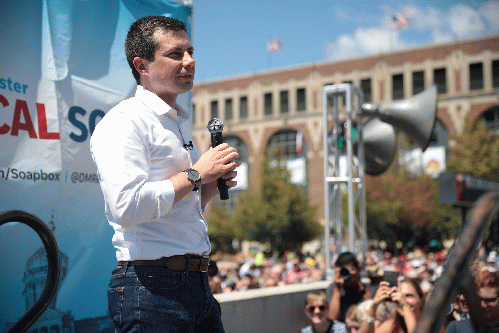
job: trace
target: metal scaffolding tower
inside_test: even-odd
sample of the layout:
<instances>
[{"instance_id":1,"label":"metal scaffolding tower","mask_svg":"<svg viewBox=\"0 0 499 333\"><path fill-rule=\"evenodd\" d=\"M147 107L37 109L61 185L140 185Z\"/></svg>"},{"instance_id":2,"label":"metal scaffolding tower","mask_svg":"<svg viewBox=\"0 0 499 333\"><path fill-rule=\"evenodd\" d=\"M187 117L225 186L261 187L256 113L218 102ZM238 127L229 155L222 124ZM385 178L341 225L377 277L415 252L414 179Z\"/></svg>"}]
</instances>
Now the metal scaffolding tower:
<instances>
[{"instance_id":1,"label":"metal scaffolding tower","mask_svg":"<svg viewBox=\"0 0 499 333\"><path fill-rule=\"evenodd\" d=\"M363 260L367 249L366 216L366 192L364 184L365 175L364 146L362 131L362 119L360 111L363 103L363 94L360 89L346 83L335 85L323 86L323 139L324 173L324 190L325 224L324 228L325 240L326 274L327 279L331 280L335 271L331 266L331 239L334 238L335 252L339 253L342 247L347 246L349 252L361 254ZM340 164L340 158L341 152L337 143L338 137L341 132L340 111L339 97L344 96L344 113L346 117L343 125L345 126L344 142L346 146L346 175L341 173ZM343 201L342 194L346 185L348 207L348 244L346 240L342 220ZM328 132L328 122L331 112L334 122L334 126L331 136ZM354 119L356 123L356 135L353 139L353 129ZM334 226L334 236L332 236L332 226ZM358 107L354 109L354 101Z\"/></svg>"}]
</instances>

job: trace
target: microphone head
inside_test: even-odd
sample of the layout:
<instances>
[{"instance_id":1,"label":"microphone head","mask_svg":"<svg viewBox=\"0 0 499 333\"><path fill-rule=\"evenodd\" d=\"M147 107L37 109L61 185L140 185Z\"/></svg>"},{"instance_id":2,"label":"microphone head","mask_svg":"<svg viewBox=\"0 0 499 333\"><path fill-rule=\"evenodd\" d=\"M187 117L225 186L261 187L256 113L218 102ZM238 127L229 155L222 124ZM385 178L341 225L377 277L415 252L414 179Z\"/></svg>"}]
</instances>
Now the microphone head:
<instances>
[{"instance_id":1,"label":"microphone head","mask_svg":"<svg viewBox=\"0 0 499 333\"><path fill-rule=\"evenodd\" d=\"M213 118L208 122L208 126L207 127L210 133L214 134L220 132L224 131L223 130L224 125L222 121L217 118Z\"/></svg>"}]
</instances>

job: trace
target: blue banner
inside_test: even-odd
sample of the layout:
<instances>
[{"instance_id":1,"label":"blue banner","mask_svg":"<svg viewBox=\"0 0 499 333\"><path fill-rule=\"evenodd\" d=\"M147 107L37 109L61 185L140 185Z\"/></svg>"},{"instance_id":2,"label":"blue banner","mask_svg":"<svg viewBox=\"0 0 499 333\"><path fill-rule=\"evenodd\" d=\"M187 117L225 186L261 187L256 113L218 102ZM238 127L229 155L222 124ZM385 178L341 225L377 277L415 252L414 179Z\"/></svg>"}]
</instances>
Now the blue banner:
<instances>
[{"instance_id":1,"label":"blue banner","mask_svg":"<svg viewBox=\"0 0 499 333\"><path fill-rule=\"evenodd\" d=\"M40 1L2 1L0 8L2 19L2 33L0 86L0 210L22 210L36 215L52 228L60 250L62 267L60 284L56 297L42 317L30 328L29 332L111 332L111 322L107 315L107 287L112 269L116 266L115 251L111 243L113 231L105 218L103 200L95 168L89 150L89 138L99 120L116 104L134 93L136 85L124 54L124 40L129 27L136 19L149 15L170 16L184 21L191 32L192 5L166 0L135 1L131 0L44 0ZM40 296L46 276L47 261L42 242L34 231L19 223L8 223L0 228L0 264L3 268L0 274L0 330L9 329ZM186 94L178 99L185 108L190 108L190 94Z\"/></svg>"}]
</instances>

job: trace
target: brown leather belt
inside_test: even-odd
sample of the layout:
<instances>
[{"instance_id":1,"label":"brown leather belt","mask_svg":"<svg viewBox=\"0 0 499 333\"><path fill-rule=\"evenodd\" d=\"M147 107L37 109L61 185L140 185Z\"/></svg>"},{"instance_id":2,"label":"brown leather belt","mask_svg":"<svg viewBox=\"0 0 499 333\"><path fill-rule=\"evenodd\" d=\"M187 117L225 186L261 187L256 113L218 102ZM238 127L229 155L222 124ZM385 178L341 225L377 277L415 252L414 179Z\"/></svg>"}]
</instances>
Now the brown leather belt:
<instances>
[{"instance_id":1,"label":"brown leather belt","mask_svg":"<svg viewBox=\"0 0 499 333\"><path fill-rule=\"evenodd\" d=\"M160 266L165 267L171 270L180 271L186 271L186 266L189 258L189 264L188 271L192 271L207 272L209 265L209 260L210 260L208 256L188 255L177 255L169 257L164 257L154 260L147 260L123 261L117 262L119 267L125 266L126 262L130 266Z\"/></svg>"}]
</instances>

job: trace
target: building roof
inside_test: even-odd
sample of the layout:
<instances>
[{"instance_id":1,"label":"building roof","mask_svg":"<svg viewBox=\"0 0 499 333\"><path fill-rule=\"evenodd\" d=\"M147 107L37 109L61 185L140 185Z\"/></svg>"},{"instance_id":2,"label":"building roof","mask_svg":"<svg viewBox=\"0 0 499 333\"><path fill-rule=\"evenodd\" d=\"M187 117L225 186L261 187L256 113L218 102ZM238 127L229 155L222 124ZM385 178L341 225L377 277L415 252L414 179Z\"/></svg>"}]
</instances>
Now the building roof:
<instances>
[{"instance_id":1,"label":"building roof","mask_svg":"<svg viewBox=\"0 0 499 333\"><path fill-rule=\"evenodd\" d=\"M194 85L193 94L195 94L202 90L206 90L210 93L214 93L218 91L227 91L235 89L247 89L250 84L254 81L258 81L263 85L267 85L277 81L281 83L288 81L292 78L296 80L303 80L314 71L323 76L328 76L338 73L346 74L355 71L365 71L373 69L378 62L383 62L392 67L400 66L407 62L416 63L421 63L428 59L436 61L445 59L454 51L459 50L465 54L472 55L481 53L486 50L497 52L499 51L499 34L486 37L452 42L450 43L426 46L405 50L347 59L314 63L273 70L261 71L234 77L201 82Z\"/></svg>"}]
</instances>

